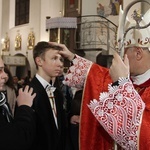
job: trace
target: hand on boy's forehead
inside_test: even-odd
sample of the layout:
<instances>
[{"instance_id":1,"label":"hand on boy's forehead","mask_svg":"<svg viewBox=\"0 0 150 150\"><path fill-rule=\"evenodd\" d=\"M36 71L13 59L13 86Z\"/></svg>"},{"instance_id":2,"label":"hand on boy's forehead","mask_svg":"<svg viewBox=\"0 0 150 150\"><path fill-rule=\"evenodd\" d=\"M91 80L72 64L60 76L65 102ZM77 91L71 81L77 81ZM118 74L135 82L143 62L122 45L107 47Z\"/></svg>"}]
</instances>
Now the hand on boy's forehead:
<instances>
[{"instance_id":1,"label":"hand on boy's forehead","mask_svg":"<svg viewBox=\"0 0 150 150\"><path fill-rule=\"evenodd\" d=\"M51 50L50 54L54 56L59 57L60 61L63 62L64 62L64 57L58 52L61 50L56 49L52 48L54 49L49 49Z\"/></svg>"},{"instance_id":2,"label":"hand on boy's forehead","mask_svg":"<svg viewBox=\"0 0 150 150\"><path fill-rule=\"evenodd\" d=\"M53 46L51 47L55 50L62 50L62 47L58 46Z\"/></svg>"}]
</instances>

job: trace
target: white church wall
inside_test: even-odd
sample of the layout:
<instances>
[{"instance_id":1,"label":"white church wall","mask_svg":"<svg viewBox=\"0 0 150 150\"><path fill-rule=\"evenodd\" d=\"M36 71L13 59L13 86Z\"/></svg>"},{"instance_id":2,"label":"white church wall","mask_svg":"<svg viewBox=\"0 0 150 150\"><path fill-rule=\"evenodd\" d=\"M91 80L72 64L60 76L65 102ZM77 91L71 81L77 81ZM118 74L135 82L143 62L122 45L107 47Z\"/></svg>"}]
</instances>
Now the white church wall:
<instances>
[{"instance_id":1,"label":"white church wall","mask_svg":"<svg viewBox=\"0 0 150 150\"><path fill-rule=\"evenodd\" d=\"M41 28L40 32L41 30L40 35L40 40L50 41L49 40L49 32L46 32L45 26L46 18L47 16L52 18L59 17L63 17L63 1L61 0L41 0L41 19L40 28Z\"/></svg>"},{"instance_id":2,"label":"white church wall","mask_svg":"<svg viewBox=\"0 0 150 150\"><path fill-rule=\"evenodd\" d=\"M49 39L49 32L46 31L45 24L46 20L46 16L50 16L51 18L58 17L62 17L63 15L63 6L64 0L30 0L30 19L29 23L24 25L14 27L15 15L15 0L0 0L0 39L4 38L7 31L10 38L10 51L8 52L3 52L3 55L9 55L13 56L19 54L26 56L30 64L31 68L31 73L32 77L34 75L36 70L35 67L34 61L32 57L32 50L28 50L27 47L27 42L28 34L29 34L31 30L35 33L35 44L40 41L48 41ZM82 10L81 14L82 16L87 15L96 15L97 13L97 9L99 1L100 2L104 5L108 5L110 0L82 0ZM18 31L21 34L22 38L22 43L21 50L15 50L15 38L17 34ZM101 52L97 51L93 52L95 53L88 51L90 52L86 52L86 58L87 58L95 62L96 60L96 56ZM109 19L117 25L118 25L118 16L111 16L112 15L108 16L108 20ZM123 3L124 8L132 1L130 0L124 0ZM141 7L140 3L139 2L135 8Z\"/></svg>"},{"instance_id":3,"label":"white church wall","mask_svg":"<svg viewBox=\"0 0 150 150\"><path fill-rule=\"evenodd\" d=\"M48 41L49 39L49 34L46 30L45 25L46 20L46 16L57 17L63 16L61 15L63 14L59 12L61 11L62 12L63 11L62 2L61 0L30 0L30 16L29 23L24 25L16 26L15 25L15 0L0 0L0 7L2 7L0 14L2 22L0 28L1 34L1 40L3 37L4 39L7 31L10 38L10 50L5 52L4 50L3 55L10 55L12 56L20 54L26 56L30 64L31 68L31 76L33 76L34 75L36 71L32 53L32 50L28 50L27 45L28 34L32 31L34 32L35 36L35 44L40 41ZM18 33L20 34L22 39L21 48L20 50L15 50L15 38L17 34Z\"/></svg>"}]
</instances>

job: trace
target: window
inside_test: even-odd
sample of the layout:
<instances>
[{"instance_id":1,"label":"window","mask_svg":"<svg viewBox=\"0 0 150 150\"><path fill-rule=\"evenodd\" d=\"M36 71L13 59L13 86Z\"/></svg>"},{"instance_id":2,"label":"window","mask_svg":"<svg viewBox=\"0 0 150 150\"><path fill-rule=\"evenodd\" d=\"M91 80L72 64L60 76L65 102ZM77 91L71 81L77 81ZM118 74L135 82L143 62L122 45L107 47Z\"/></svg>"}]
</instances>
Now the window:
<instances>
[{"instance_id":1,"label":"window","mask_svg":"<svg viewBox=\"0 0 150 150\"><path fill-rule=\"evenodd\" d=\"M16 0L16 2L15 7L16 5L15 10L15 26L24 24L29 23L29 12L30 4L30 0Z\"/></svg>"}]
</instances>

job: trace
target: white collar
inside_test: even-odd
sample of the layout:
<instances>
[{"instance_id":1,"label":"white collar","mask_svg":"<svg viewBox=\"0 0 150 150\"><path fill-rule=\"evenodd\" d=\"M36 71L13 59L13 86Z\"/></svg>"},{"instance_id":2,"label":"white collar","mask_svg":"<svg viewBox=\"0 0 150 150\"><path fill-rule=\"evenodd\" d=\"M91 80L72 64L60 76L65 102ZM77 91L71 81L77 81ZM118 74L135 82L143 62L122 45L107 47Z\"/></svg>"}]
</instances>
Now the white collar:
<instances>
[{"instance_id":1,"label":"white collar","mask_svg":"<svg viewBox=\"0 0 150 150\"><path fill-rule=\"evenodd\" d=\"M150 79L150 69L148 70L144 73L144 74L136 76L131 76L132 81L133 79L133 84L139 85L145 82L149 79Z\"/></svg>"},{"instance_id":2,"label":"white collar","mask_svg":"<svg viewBox=\"0 0 150 150\"><path fill-rule=\"evenodd\" d=\"M43 78L38 74L36 74L36 78L37 78L44 88L45 89L47 85L51 86L51 84L49 83Z\"/></svg>"}]
</instances>

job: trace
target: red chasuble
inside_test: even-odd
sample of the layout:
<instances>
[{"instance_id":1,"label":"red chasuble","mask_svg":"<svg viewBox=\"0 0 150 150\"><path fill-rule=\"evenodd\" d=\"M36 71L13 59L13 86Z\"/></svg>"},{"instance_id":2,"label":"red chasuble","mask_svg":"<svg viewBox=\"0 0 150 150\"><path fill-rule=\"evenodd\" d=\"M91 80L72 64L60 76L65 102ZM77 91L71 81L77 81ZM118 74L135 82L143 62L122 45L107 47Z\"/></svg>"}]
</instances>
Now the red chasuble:
<instances>
[{"instance_id":1,"label":"red chasuble","mask_svg":"<svg viewBox=\"0 0 150 150\"><path fill-rule=\"evenodd\" d=\"M107 91L108 87L108 83L112 82L111 81L109 74L109 72L107 69L98 67L96 64L93 64L88 74L88 78L87 76L84 92L84 96L82 102L81 118L80 131L80 150L108 150L113 148L114 142L113 140L103 128L96 119L93 115L90 110L87 106L90 102L90 100L97 99L98 99L101 92Z\"/></svg>"},{"instance_id":2,"label":"red chasuble","mask_svg":"<svg viewBox=\"0 0 150 150\"><path fill-rule=\"evenodd\" d=\"M70 86L75 86L78 88L82 88L84 83L84 91L82 103L80 126L80 131L79 129L80 137L79 143L80 147L80 150L109 150L114 149L114 141L110 135L112 134L110 133L108 134L98 121L99 119L94 116L89 108L90 101L94 99L98 100L100 96L100 93L104 92L108 92L108 85L112 82L110 77L109 74L109 70L100 66L96 64L92 64L91 62L77 56L77 57L78 58L73 61L73 66L70 67L64 83L69 85ZM129 85L129 91L133 91L135 100L134 101L138 103L135 110L137 115L138 120L141 118L142 124L140 129L138 126L140 123L139 121L135 126L134 130L139 132L134 134L139 135L141 136L139 137L135 137L138 138L139 142L137 147L141 150L146 150L150 149L150 84L149 84L148 85L146 81L146 87L139 91L143 91L140 93L141 97L138 95L133 86L131 82ZM143 111L144 105L140 102L143 100L146 106L143 113ZM134 109L131 109L132 114L130 115L134 114ZM117 150L121 149L118 145ZM134 117L135 119L136 115L133 115ZM130 143L130 140L126 140L124 141L129 141ZM131 105L132 103L132 98L131 99ZM141 113L142 114L144 115L141 117ZM133 96L131 94L130 97L132 97ZM107 125L109 129L109 124ZM133 141L137 141L136 139ZM130 120L129 123L130 125ZM133 125L134 127L134 122ZM111 130L111 125L110 128ZM126 144L125 142L124 145Z\"/></svg>"},{"instance_id":3,"label":"red chasuble","mask_svg":"<svg viewBox=\"0 0 150 150\"><path fill-rule=\"evenodd\" d=\"M99 150L97 149L103 150L114 149L114 144L113 139L105 132L107 131L110 135L112 134L108 132L108 128L104 130L102 126L96 121L99 120L97 121L101 120L96 116L98 115L94 114L97 120L94 120L87 107L86 107L89 103L89 101L94 99L98 100L100 95L100 93L107 92L108 86L111 82L108 70L100 67L98 67L94 64L91 68L89 72L88 76L86 80L84 95L82 105L81 127L80 130L80 150ZM135 97L140 104L139 106L137 103L137 108L135 109L136 113L134 114L134 108L132 111L133 115L137 115L137 126L135 126L135 130L133 133L139 132L135 135L135 139L137 134L137 139L138 139L136 148L142 150L146 150L150 149L150 80L149 80L144 83L138 86L134 85L135 88L139 93L141 97L138 96L138 93ZM142 100L145 104L146 106L143 113L144 104L143 106L141 102L140 101ZM121 149L121 148L118 144L117 150ZM130 147L123 146L126 148L124 149L130 149ZM138 107L140 107L138 111L140 111L137 113L137 111ZM141 117L141 124L139 121ZM130 90L134 91L134 88ZM126 141L130 141L132 139L130 139ZM111 132L111 128L110 126L110 130ZM124 89L121 90L125 91ZM126 143L122 144L125 145ZM125 127L127 127L126 124ZM131 100L132 102L132 97Z\"/></svg>"},{"instance_id":4,"label":"red chasuble","mask_svg":"<svg viewBox=\"0 0 150 150\"><path fill-rule=\"evenodd\" d=\"M146 107L145 108L144 113L142 118L142 122L140 132L139 145L139 149L142 150L150 150L150 79L144 83L140 85L139 86L135 85L135 90L136 88L139 93L141 97L144 102Z\"/></svg>"}]
</instances>

